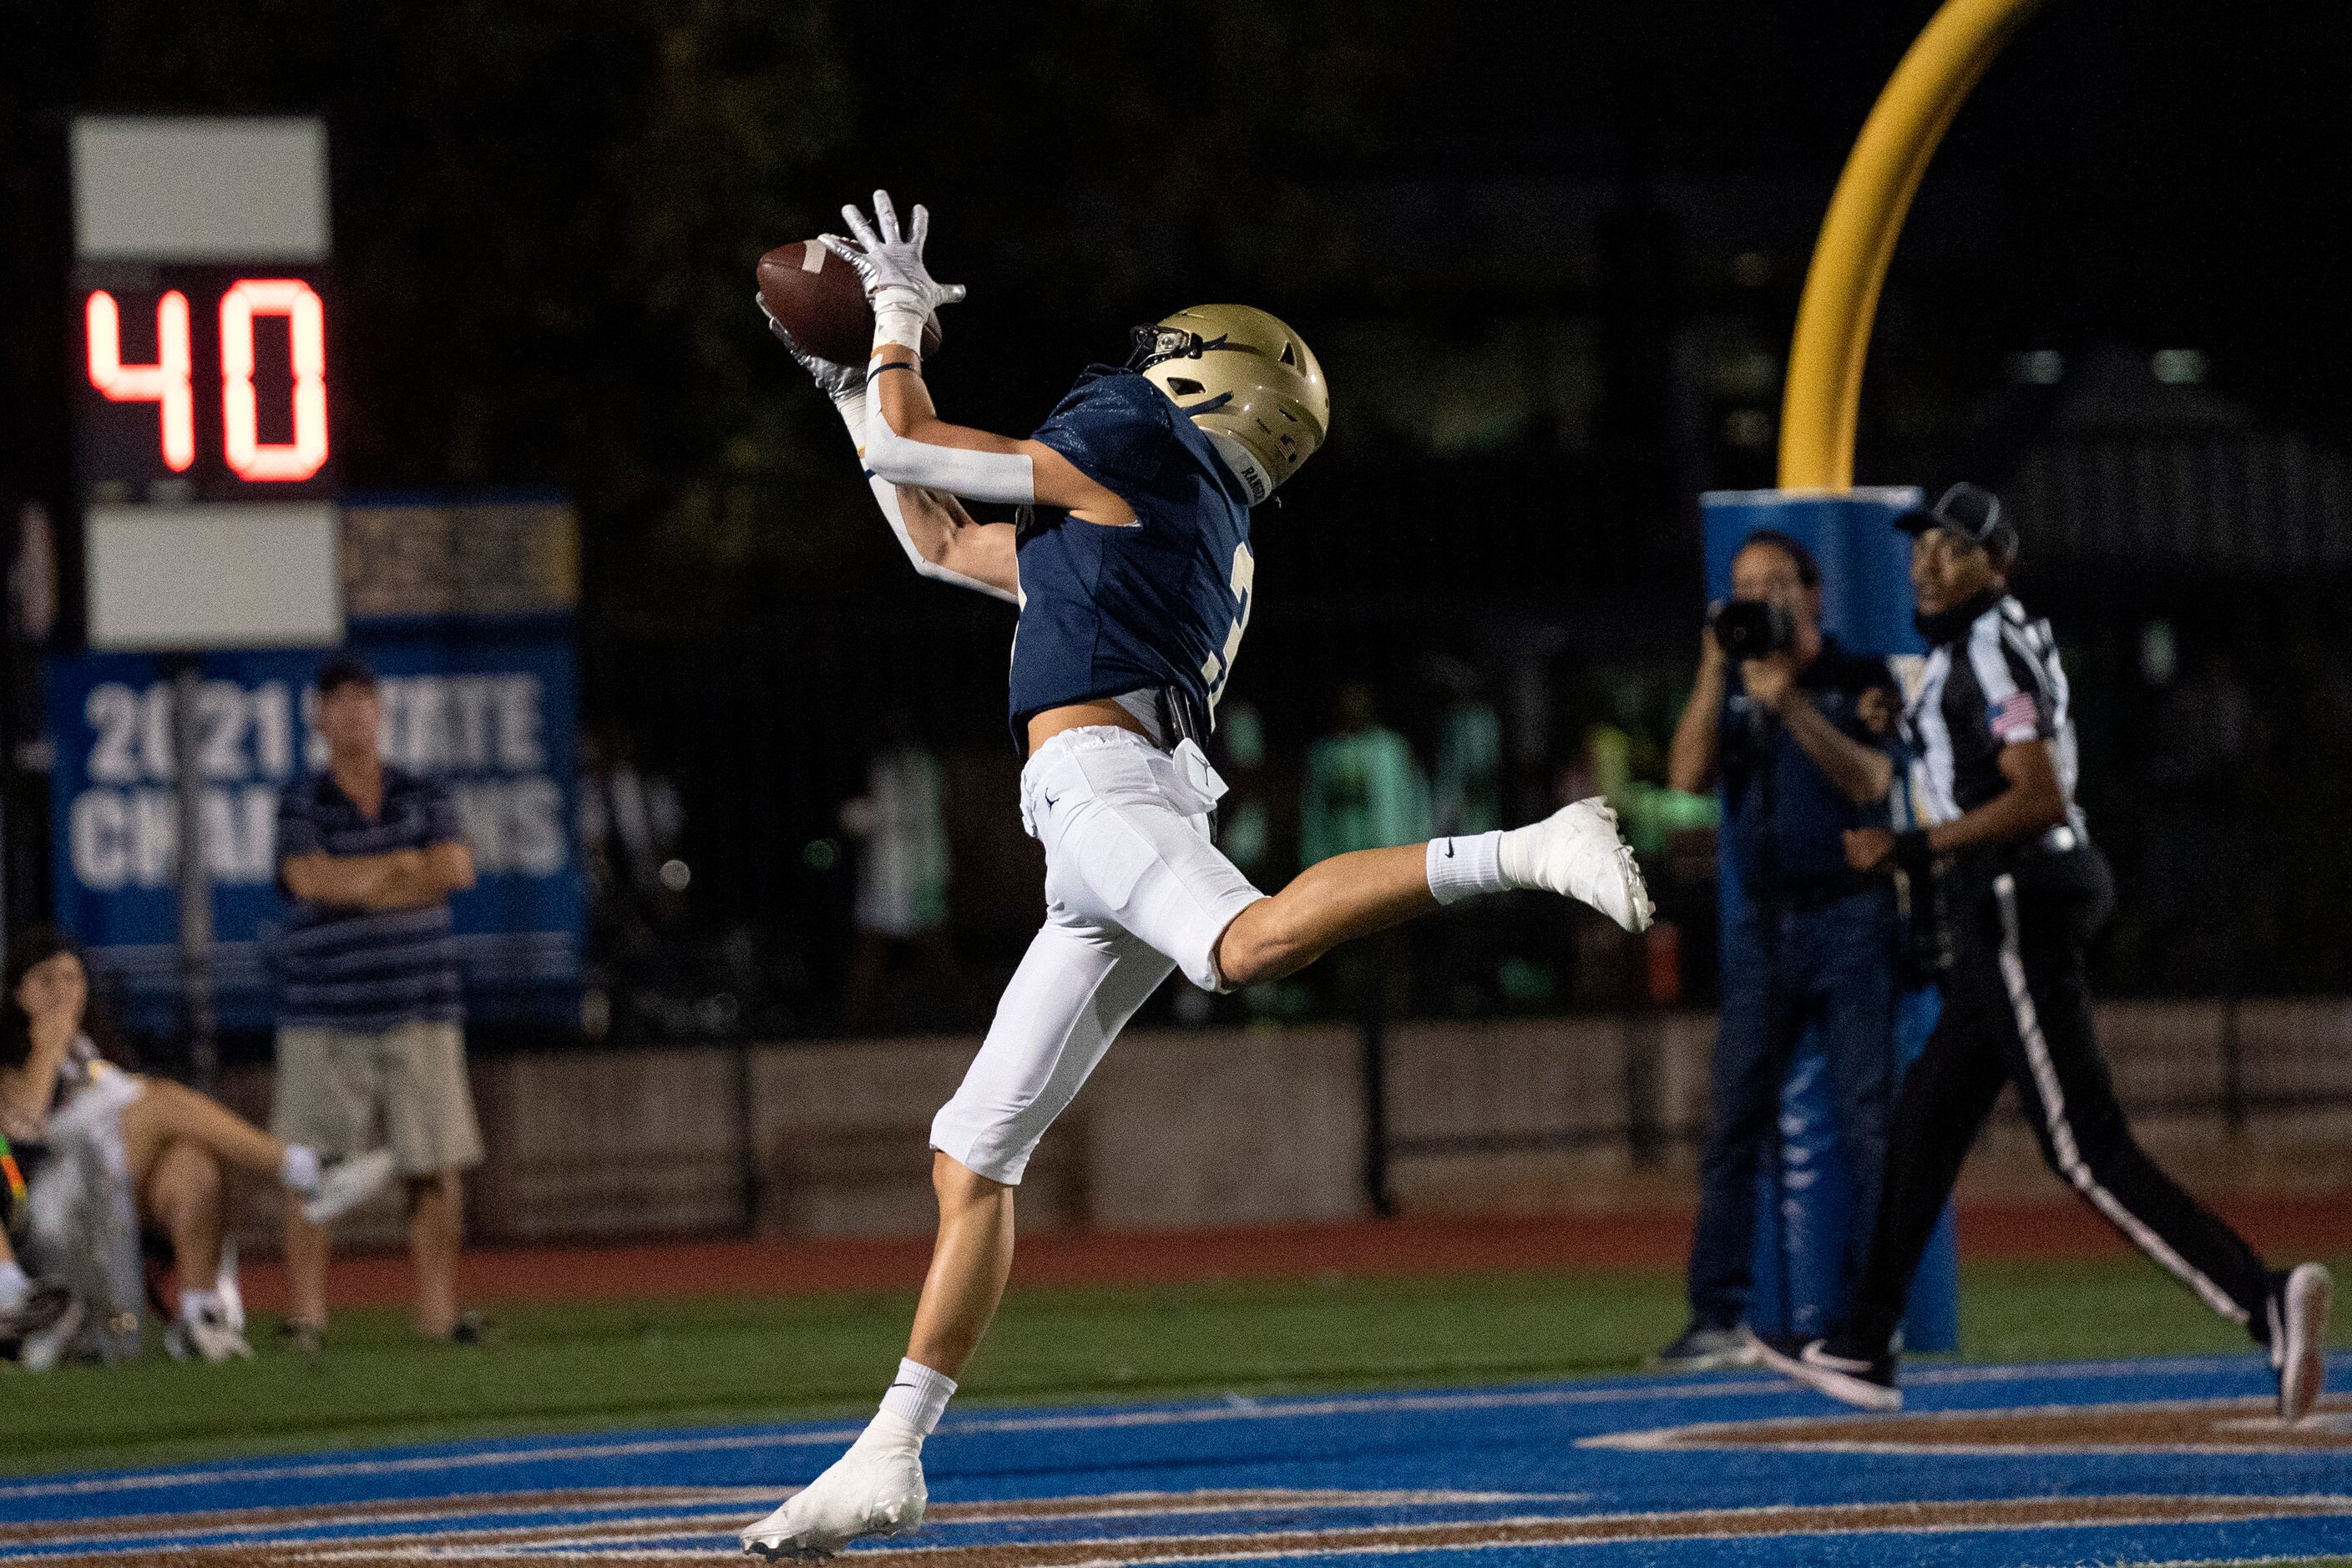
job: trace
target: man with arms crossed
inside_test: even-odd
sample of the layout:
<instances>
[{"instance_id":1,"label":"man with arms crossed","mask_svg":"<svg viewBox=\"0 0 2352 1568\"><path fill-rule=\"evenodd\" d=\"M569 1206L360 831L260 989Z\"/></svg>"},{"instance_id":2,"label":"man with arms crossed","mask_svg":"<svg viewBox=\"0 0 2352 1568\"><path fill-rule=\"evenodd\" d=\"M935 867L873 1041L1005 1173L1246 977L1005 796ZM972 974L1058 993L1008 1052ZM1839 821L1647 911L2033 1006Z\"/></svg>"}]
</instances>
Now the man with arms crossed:
<instances>
[{"instance_id":1,"label":"man with arms crossed","mask_svg":"<svg viewBox=\"0 0 2352 1568\"><path fill-rule=\"evenodd\" d=\"M457 1310L456 1276L462 1230L460 1172L481 1162L481 1142L465 1068L460 994L448 896L473 886L476 871L450 795L438 783L383 763L378 747L383 709L373 670L358 658L339 654L320 668L316 723L330 751L326 771L289 784L279 801L277 849L280 886L293 903L279 955L282 983L272 1129L280 1138L341 1157L365 1148L380 1116L410 1201L409 1242L417 1287L415 1326L420 1336L442 1341L471 1337ZM303 1349L316 1349L324 1329L329 1232L289 1204L285 1222L291 1303L288 1327Z\"/></svg>"},{"instance_id":2,"label":"man with arms crossed","mask_svg":"<svg viewBox=\"0 0 2352 1568\"><path fill-rule=\"evenodd\" d=\"M914 1528L927 1501L919 1453L997 1308L1013 1260L1014 1190L1035 1144L1137 1009L1177 967L1204 989L1229 990L1295 972L1342 941L1377 931L1472 893L1536 886L1580 899L1637 931L1652 912L1637 869L1599 801L1580 802L1528 828L1344 854L1310 868L1273 898L1260 892L1210 843L1210 816L1224 787L1199 747L1238 650L1255 595L1250 510L1315 452L1328 423L1328 397L1315 356L1280 321L1245 306L1202 306L1139 330L1129 368L1089 370L1032 439L1014 439L943 422L933 409L914 349L929 311L963 295L929 279L921 256L929 218L919 206L903 238L887 195L876 193L874 222L844 209L857 243L827 241L865 277L877 326L869 365L846 368L800 356L844 414L887 518L919 571L1020 605L1011 676L1012 728L1027 756L1021 799L1024 826L1045 847L1047 920L1009 985L969 1076L931 1127L940 1229L905 1360L877 1414L844 1458L742 1536L746 1550L767 1558L830 1554L852 1539ZM1023 507L1022 523L976 523L953 497Z\"/></svg>"},{"instance_id":3,"label":"man with arms crossed","mask_svg":"<svg viewBox=\"0 0 2352 1568\"><path fill-rule=\"evenodd\" d=\"M2048 623L2030 618L2006 586L2018 542L1994 496L1971 485L1954 485L1935 505L1902 514L1895 524L1914 536L1912 570L1920 628L1932 651L1904 723L1924 763L1927 827L1899 835L1871 826L1847 832L1848 860L1859 870L1905 867L1917 887L1943 861L1953 961L1941 984L1943 1007L1935 1031L1902 1081L1887 1129L1888 1159L1869 1255L1843 1322L1823 1340L1760 1342L1767 1363L1838 1399L1868 1410L1901 1407L1893 1341L1923 1248L2003 1083L2013 1083L2048 1164L2130 1241L2269 1352L2284 1420L2307 1415L2322 1391L2332 1281L2316 1262L2272 1272L2243 1239L2155 1164L2134 1141L2094 1037L2085 949L2113 907L2111 878L2074 801L2076 748L2068 686Z\"/></svg>"}]
</instances>

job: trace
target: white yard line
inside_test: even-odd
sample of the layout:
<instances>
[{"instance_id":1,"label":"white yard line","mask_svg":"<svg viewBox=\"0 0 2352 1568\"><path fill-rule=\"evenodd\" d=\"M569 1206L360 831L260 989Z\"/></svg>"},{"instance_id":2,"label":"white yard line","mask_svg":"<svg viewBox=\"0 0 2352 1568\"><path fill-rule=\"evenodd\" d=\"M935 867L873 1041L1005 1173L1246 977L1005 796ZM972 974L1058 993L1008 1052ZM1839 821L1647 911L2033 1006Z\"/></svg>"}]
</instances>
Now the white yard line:
<instances>
[{"instance_id":1,"label":"white yard line","mask_svg":"<svg viewBox=\"0 0 2352 1568\"><path fill-rule=\"evenodd\" d=\"M1072 1431L1350 1417L1368 1415L1548 1407L1728 1398L1785 1393L1795 1386L1779 1377L1457 1394L1391 1394L1261 1401L1239 1399L1218 1405L1129 1410L997 1415L949 1421L938 1435L942 1440L972 1434ZM847 1444L863 1427L611 1441L590 1438L510 1449L467 1448L394 1458L352 1458L178 1470L140 1471L0 1486L0 1500L284 1480L425 1473L558 1462ZM2252 1351L2245 1356L1927 1369L1905 1374L1913 1385L1957 1385L2042 1380L2075 1381L2120 1376L2148 1378L2203 1377L2255 1365Z\"/></svg>"}]
</instances>

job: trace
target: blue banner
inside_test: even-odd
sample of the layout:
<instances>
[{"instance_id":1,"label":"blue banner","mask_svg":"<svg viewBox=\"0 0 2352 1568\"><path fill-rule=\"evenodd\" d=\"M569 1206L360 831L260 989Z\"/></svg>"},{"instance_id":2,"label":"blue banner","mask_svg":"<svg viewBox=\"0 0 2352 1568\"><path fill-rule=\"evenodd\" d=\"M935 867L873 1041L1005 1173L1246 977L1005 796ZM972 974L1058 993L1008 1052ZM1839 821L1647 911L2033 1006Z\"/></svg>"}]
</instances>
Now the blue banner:
<instances>
[{"instance_id":1,"label":"blue banner","mask_svg":"<svg viewBox=\"0 0 2352 1568\"><path fill-rule=\"evenodd\" d=\"M355 634L352 646L376 667L383 702L383 757L394 765L443 778L455 795L476 862L478 885L452 900L469 1016L478 1019L576 1020L584 901L575 845L577 679L568 616L547 616L481 630L439 625ZM171 680L164 659L146 655L89 654L51 658L45 675L47 730L57 750L50 783L56 918L120 984L130 1027L160 1035L177 1026L177 818ZM222 1027L267 1029L276 1007L269 954L286 909L276 881L276 803L285 785L325 765L324 742L313 730L315 651L230 651L202 655L200 842L214 888L214 973Z\"/></svg>"}]
</instances>

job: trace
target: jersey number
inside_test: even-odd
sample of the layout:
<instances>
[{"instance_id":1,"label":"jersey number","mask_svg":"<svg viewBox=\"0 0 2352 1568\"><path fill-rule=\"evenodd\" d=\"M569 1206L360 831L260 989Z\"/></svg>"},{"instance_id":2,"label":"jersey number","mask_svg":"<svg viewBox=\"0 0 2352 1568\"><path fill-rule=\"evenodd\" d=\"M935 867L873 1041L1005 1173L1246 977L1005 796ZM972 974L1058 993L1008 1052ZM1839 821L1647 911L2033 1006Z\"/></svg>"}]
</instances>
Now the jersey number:
<instances>
[{"instance_id":1,"label":"jersey number","mask_svg":"<svg viewBox=\"0 0 2352 1568\"><path fill-rule=\"evenodd\" d=\"M1202 668L1213 715L1222 697L1248 624L1254 599L1255 561L1246 542L1236 545L1229 586L1238 602L1236 614L1221 651L1211 655Z\"/></svg>"}]
</instances>

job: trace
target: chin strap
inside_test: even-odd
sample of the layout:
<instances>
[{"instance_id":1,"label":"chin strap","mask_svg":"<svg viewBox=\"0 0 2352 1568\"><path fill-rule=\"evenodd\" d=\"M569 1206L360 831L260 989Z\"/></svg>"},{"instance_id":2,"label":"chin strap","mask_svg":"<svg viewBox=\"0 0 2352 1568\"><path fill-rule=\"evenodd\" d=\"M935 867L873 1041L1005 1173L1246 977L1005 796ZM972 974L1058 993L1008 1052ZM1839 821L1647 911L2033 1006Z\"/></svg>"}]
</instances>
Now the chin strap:
<instances>
[{"instance_id":1,"label":"chin strap","mask_svg":"<svg viewBox=\"0 0 2352 1568\"><path fill-rule=\"evenodd\" d=\"M1273 478L1243 444L1234 438L1213 430L1202 430L1228 470L1242 485L1252 506L1263 503L1272 496L1275 487Z\"/></svg>"}]
</instances>

